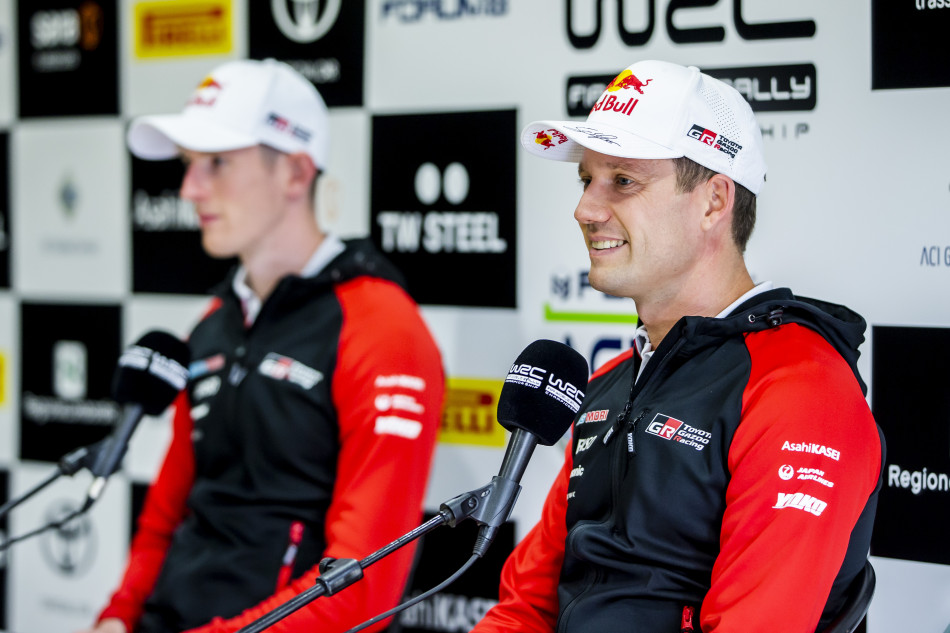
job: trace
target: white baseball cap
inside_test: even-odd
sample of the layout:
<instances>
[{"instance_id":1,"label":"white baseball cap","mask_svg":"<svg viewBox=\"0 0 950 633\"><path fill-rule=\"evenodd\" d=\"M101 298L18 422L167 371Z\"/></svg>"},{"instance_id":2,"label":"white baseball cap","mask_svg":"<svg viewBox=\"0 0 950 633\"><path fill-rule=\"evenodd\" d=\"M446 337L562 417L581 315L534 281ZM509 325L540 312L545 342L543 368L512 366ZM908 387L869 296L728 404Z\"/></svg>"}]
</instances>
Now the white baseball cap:
<instances>
[{"instance_id":1,"label":"white baseball cap","mask_svg":"<svg viewBox=\"0 0 950 633\"><path fill-rule=\"evenodd\" d=\"M141 116L133 120L127 135L128 146L134 155L147 160L161 160L178 156L179 147L198 152L221 152L263 144L288 153L307 152L320 170L326 168L329 152L329 128L327 108L321 96L311 83L285 63L273 59L232 61L215 68L197 87L181 114Z\"/></svg>"},{"instance_id":2,"label":"white baseball cap","mask_svg":"<svg viewBox=\"0 0 950 633\"><path fill-rule=\"evenodd\" d=\"M653 60L637 62L620 73L607 87L585 121L534 121L523 129L521 136L521 145L530 152L554 160L580 162L585 148L620 158L654 159L686 157L716 172L725 174L757 195L763 187L766 172L761 131L749 104L734 88L691 67Z\"/></svg>"}]
</instances>

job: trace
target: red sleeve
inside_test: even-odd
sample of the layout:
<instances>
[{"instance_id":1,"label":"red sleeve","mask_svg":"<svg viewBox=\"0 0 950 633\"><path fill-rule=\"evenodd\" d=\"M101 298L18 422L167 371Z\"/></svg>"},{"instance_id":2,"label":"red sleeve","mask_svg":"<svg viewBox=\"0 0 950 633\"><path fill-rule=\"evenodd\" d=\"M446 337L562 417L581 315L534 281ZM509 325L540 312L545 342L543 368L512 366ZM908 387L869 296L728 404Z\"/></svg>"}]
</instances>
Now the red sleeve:
<instances>
[{"instance_id":1,"label":"red sleeve","mask_svg":"<svg viewBox=\"0 0 950 633\"><path fill-rule=\"evenodd\" d=\"M445 381L438 349L412 300L397 285L371 278L359 278L338 286L336 290L344 314L332 391L339 422L341 447L335 488L326 523L327 556L360 560L421 524L425 490L440 422ZM400 600L413 559L414 544L401 548L365 570L364 578L334 596L319 598L267 629L272 633L289 633L299 631L344 631L393 607ZM229 621L218 618L194 631L222 633L238 630L313 586L319 571L316 566L273 596ZM367 630L378 630L387 625L385 621Z\"/></svg>"},{"instance_id":2,"label":"red sleeve","mask_svg":"<svg viewBox=\"0 0 950 633\"><path fill-rule=\"evenodd\" d=\"M701 607L701 625L705 633L727 633L774 629L777 621L789 633L814 631L846 552L851 532L880 476L881 448L876 426L856 380L844 360L817 333L797 325L747 335L746 342L751 358L751 375L743 397L742 419L729 450L728 465L731 473L720 540L721 550L712 572L712 586Z\"/></svg>"},{"instance_id":3,"label":"red sleeve","mask_svg":"<svg viewBox=\"0 0 950 633\"><path fill-rule=\"evenodd\" d=\"M173 433L172 440L158 475L148 492L138 520L138 528L131 545L127 566L119 587L113 594L109 603L99 616L99 620L110 617L119 618L124 622L128 631L132 631L141 616L145 600L151 592L162 565L174 531L186 514L186 500L192 485L194 476L194 457L191 439L192 424L189 403L186 393L182 392L176 400L173 418Z\"/></svg>"},{"instance_id":4,"label":"red sleeve","mask_svg":"<svg viewBox=\"0 0 950 633\"><path fill-rule=\"evenodd\" d=\"M472 633L506 633L512 631L527 633L549 633L555 629L559 610L557 588L564 556L564 548L567 535L566 522L567 489L572 463L571 444L568 444L564 464L549 492L544 504L540 521L515 548L503 567L498 602L474 628Z\"/></svg>"}]
</instances>

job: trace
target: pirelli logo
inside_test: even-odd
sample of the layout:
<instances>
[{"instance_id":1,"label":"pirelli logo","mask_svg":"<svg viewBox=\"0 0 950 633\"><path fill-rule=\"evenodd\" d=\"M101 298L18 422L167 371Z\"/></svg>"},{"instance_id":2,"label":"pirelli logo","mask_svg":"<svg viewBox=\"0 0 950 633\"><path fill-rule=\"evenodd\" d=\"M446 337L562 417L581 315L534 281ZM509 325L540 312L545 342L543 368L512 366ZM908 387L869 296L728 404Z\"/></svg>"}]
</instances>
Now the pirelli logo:
<instances>
[{"instance_id":1,"label":"pirelli logo","mask_svg":"<svg viewBox=\"0 0 950 633\"><path fill-rule=\"evenodd\" d=\"M167 0L159 2L141 2L136 4L134 10L134 43L135 57L145 59L222 54L232 52L232 13L231 0Z\"/></svg>"},{"instance_id":2,"label":"pirelli logo","mask_svg":"<svg viewBox=\"0 0 950 633\"><path fill-rule=\"evenodd\" d=\"M446 392L439 437L439 443L499 447L504 447L506 443L505 429L498 424L496 414L498 402L504 381L498 380L448 377L446 385Z\"/></svg>"}]
</instances>

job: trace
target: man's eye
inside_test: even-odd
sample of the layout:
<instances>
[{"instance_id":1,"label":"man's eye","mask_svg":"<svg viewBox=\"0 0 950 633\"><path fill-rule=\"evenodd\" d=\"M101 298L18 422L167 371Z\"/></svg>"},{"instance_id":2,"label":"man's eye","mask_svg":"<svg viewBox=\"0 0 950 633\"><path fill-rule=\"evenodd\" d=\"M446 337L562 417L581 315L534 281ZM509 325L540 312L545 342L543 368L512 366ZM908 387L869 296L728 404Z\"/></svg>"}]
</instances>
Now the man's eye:
<instances>
[{"instance_id":1,"label":"man's eye","mask_svg":"<svg viewBox=\"0 0 950 633\"><path fill-rule=\"evenodd\" d=\"M216 155L211 158L211 166L213 169L217 169L225 165L226 162L224 158Z\"/></svg>"},{"instance_id":2,"label":"man's eye","mask_svg":"<svg viewBox=\"0 0 950 633\"><path fill-rule=\"evenodd\" d=\"M617 176L616 181L618 185L625 186L630 185L634 182L632 179L622 176Z\"/></svg>"},{"instance_id":3,"label":"man's eye","mask_svg":"<svg viewBox=\"0 0 950 633\"><path fill-rule=\"evenodd\" d=\"M591 181L591 179L586 177L579 177L578 180L584 190L588 187Z\"/></svg>"}]
</instances>

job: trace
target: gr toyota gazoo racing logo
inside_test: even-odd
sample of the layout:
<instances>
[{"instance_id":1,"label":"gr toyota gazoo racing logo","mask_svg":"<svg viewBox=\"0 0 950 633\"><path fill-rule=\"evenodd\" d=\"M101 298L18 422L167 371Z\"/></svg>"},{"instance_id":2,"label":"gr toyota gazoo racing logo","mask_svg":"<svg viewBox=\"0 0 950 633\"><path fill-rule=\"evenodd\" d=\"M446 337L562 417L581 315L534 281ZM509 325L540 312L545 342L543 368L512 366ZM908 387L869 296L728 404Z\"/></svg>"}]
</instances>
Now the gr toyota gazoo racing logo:
<instances>
[{"instance_id":1,"label":"gr toyota gazoo racing logo","mask_svg":"<svg viewBox=\"0 0 950 633\"><path fill-rule=\"evenodd\" d=\"M688 136L714 148L726 154L732 158L742 149L741 145L713 131L706 129L699 125L694 124L687 133Z\"/></svg>"},{"instance_id":2,"label":"gr toyota gazoo racing logo","mask_svg":"<svg viewBox=\"0 0 950 633\"><path fill-rule=\"evenodd\" d=\"M647 428L646 433L657 436L663 439L676 442L692 448L698 451L702 451L710 441L712 435L708 432L694 427L672 417L661 414L657 414Z\"/></svg>"},{"instance_id":3,"label":"gr toyota gazoo racing logo","mask_svg":"<svg viewBox=\"0 0 950 633\"><path fill-rule=\"evenodd\" d=\"M259 373L277 380L285 380L298 385L307 391L323 379L323 374L319 371L309 367L291 358L274 353L268 353L258 367Z\"/></svg>"}]
</instances>

